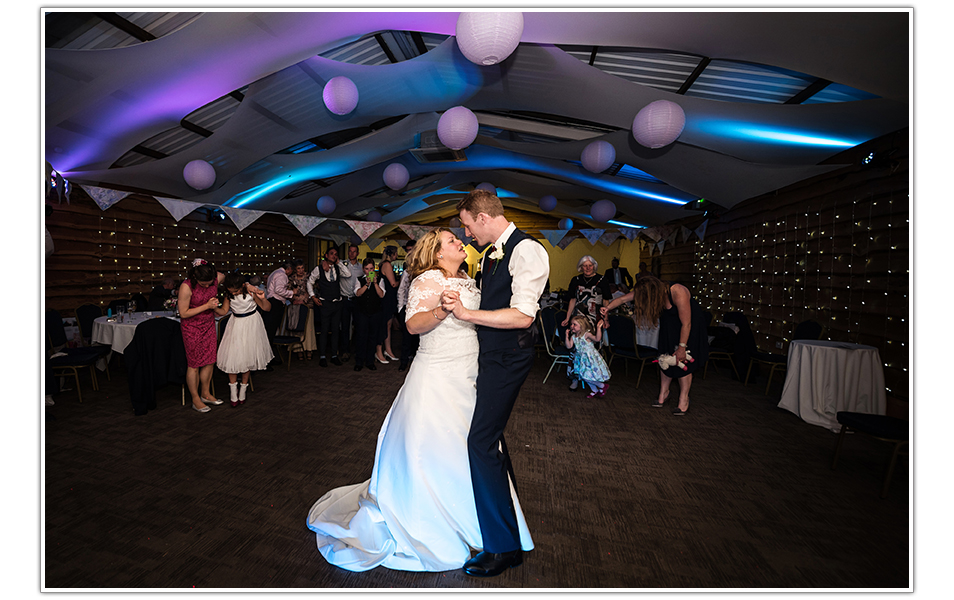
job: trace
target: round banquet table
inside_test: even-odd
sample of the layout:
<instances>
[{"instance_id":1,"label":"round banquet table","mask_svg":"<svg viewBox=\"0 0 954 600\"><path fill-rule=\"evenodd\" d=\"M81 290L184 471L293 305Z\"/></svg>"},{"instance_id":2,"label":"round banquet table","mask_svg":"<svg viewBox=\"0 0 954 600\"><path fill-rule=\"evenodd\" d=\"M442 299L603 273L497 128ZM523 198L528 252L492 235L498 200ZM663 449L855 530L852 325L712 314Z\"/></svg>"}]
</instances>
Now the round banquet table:
<instances>
[{"instance_id":1,"label":"round banquet table","mask_svg":"<svg viewBox=\"0 0 954 600\"><path fill-rule=\"evenodd\" d=\"M153 318L174 318L175 311L152 311L145 312L124 313L122 322L116 317L109 317L103 316L95 319L93 323L91 337L92 342L111 346L112 351L122 353L132 340L137 326L141 323Z\"/></svg>"},{"instance_id":2,"label":"round banquet table","mask_svg":"<svg viewBox=\"0 0 954 600\"><path fill-rule=\"evenodd\" d=\"M831 341L796 340L791 342L788 355L786 378L779 407L794 413L808 423L825 427L837 432L840 428L836 416L839 411L846 411L884 415L886 411L886 395L882 362L877 348L872 346Z\"/></svg>"}]
</instances>

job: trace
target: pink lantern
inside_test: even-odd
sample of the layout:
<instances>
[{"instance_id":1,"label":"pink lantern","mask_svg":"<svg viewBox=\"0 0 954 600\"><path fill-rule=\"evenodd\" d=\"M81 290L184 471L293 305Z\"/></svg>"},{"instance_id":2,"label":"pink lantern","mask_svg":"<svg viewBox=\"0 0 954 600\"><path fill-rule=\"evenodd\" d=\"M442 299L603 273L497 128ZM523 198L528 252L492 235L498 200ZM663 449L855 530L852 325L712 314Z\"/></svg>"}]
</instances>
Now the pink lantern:
<instances>
[{"instance_id":1,"label":"pink lantern","mask_svg":"<svg viewBox=\"0 0 954 600\"><path fill-rule=\"evenodd\" d=\"M581 156L581 161L584 167L589 171L596 173L600 173L612 166L615 160L615 149L612 144L604 140L599 140L590 143L584 149Z\"/></svg>"},{"instance_id":2,"label":"pink lantern","mask_svg":"<svg viewBox=\"0 0 954 600\"><path fill-rule=\"evenodd\" d=\"M497 191L495 186L492 184L487 182L483 182L474 187L477 189L483 190L495 195Z\"/></svg>"},{"instance_id":3,"label":"pink lantern","mask_svg":"<svg viewBox=\"0 0 954 600\"><path fill-rule=\"evenodd\" d=\"M612 201L603 199L594 203L591 208L591 216L596 220L602 222L606 222L616 216L616 206Z\"/></svg>"},{"instance_id":4,"label":"pink lantern","mask_svg":"<svg viewBox=\"0 0 954 600\"><path fill-rule=\"evenodd\" d=\"M439 139L444 146L454 150L460 150L470 145L476 138L478 132L479 124L476 115L464 106L457 106L444 112L439 120L437 129Z\"/></svg>"},{"instance_id":5,"label":"pink lantern","mask_svg":"<svg viewBox=\"0 0 954 600\"><path fill-rule=\"evenodd\" d=\"M539 202L539 206L544 212L549 212L555 209L557 205L557 199L551 195L547 195L540 198Z\"/></svg>"},{"instance_id":6,"label":"pink lantern","mask_svg":"<svg viewBox=\"0 0 954 600\"><path fill-rule=\"evenodd\" d=\"M568 218L563 218L558 222L558 227L563 230L568 230L572 229L573 225L573 221Z\"/></svg>"},{"instance_id":7,"label":"pink lantern","mask_svg":"<svg viewBox=\"0 0 954 600\"><path fill-rule=\"evenodd\" d=\"M335 211L336 207L336 203L334 199L330 196L321 196L317 202L317 207L320 213L324 215L329 215Z\"/></svg>"},{"instance_id":8,"label":"pink lantern","mask_svg":"<svg viewBox=\"0 0 954 600\"><path fill-rule=\"evenodd\" d=\"M324 87L322 95L325 106L332 112L338 115L346 115L354 110L358 102L359 97L358 90L353 81L346 77L342 76L337 76L328 81Z\"/></svg>"},{"instance_id":9,"label":"pink lantern","mask_svg":"<svg viewBox=\"0 0 954 600\"><path fill-rule=\"evenodd\" d=\"M456 39L459 48L466 58L475 64L484 66L496 64L506 59L516 48L520 41L524 26L523 13L485 12L462 12L459 16L456 27Z\"/></svg>"},{"instance_id":10,"label":"pink lantern","mask_svg":"<svg viewBox=\"0 0 954 600\"><path fill-rule=\"evenodd\" d=\"M367 220L373 222L382 222L382 217L381 213L375 210L368 213L366 217Z\"/></svg>"},{"instance_id":11,"label":"pink lantern","mask_svg":"<svg viewBox=\"0 0 954 600\"><path fill-rule=\"evenodd\" d=\"M216 177L215 171L212 165L203 160L193 160L186 164L183 171L183 175L184 179L189 186L197 190L203 190L212 186Z\"/></svg>"},{"instance_id":12,"label":"pink lantern","mask_svg":"<svg viewBox=\"0 0 954 600\"><path fill-rule=\"evenodd\" d=\"M394 190L398 190L404 187L409 182L409 173L407 169L403 164L397 163L392 163L386 167L383 176L384 181L388 187Z\"/></svg>"},{"instance_id":13,"label":"pink lantern","mask_svg":"<svg viewBox=\"0 0 954 600\"><path fill-rule=\"evenodd\" d=\"M632 133L637 142L648 148L661 148L674 142L681 134L685 126L685 114L682 108L676 103L665 100L657 100L645 106L639 111L634 119L632 127Z\"/></svg>"}]
</instances>

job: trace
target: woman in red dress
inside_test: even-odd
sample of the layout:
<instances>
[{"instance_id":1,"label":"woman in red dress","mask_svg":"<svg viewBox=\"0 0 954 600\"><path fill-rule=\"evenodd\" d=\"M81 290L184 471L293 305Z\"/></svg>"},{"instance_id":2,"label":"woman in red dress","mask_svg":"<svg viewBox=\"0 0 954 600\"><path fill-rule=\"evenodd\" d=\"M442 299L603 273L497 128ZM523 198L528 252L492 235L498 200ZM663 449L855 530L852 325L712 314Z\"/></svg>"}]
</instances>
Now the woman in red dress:
<instances>
[{"instance_id":1,"label":"woman in red dress","mask_svg":"<svg viewBox=\"0 0 954 600\"><path fill-rule=\"evenodd\" d=\"M178 294L178 308L181 319L181 328L187 361L186 382L192 397L192 407L199 412L209 412L208 404L218 405L224 403L212 397L210 390L211 377L216 360L216 352L217 340L214 315L224 316L227 311L222 309L216 296L219 285L225 277L223 273L219 273L205 259L194 259L187 277L180 286Z\"/></svg>"}]
</instances>

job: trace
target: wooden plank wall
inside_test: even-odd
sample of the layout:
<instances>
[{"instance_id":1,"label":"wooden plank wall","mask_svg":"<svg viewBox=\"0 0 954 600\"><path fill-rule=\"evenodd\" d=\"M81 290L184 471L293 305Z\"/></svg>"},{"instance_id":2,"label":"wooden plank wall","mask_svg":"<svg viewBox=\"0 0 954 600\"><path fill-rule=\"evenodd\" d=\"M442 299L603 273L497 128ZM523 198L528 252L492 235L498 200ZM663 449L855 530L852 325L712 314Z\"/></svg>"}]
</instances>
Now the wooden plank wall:
<instances>
[{"instance_id":1,"label":"wooden plank wall","mask_svg":"<svg viewBox=\"0 0 954 600\"><path fill-rule=\"evenodd\" d=\"M908 130L903 130L839 156L831 163L852 165L739 204L720 215L694 216L669 225L694 229L708 218L707 232L701 243L695 235L659 253L647 247L640 256L663 278L687 284L704 308L712 311L717 321L728 311L741 311L748 317L760 351L785 353L796 324L810 318L824 325L823 338L877 346L885 368L886 386L893 397L908 398L910 358ZM861 166L861 158L869 152L891 152L889 165Z\"/></svg>"},{"instance_id":2,"label":"wooden plank wall","mask_svg":"<svg viewBox=\"0 0 954 600\"><path fill-rule=\"evenodd\" d=\"M103 212L78 185L73 187L70 203L54 203L52 214L45 220L54 242L55 252L46 258L45 295L47 308L57 309L63 316L72 316L77 307L86 303L97 304L104 308L114 299L127 299L137 292L146 295L168 275L181 281L194 258L202 256L222 272L238 268L245 274L266 276L276 268L278 263L289 258L308 259L309 241L283 215L267 213L240 232L230 220L217 223L209 222L207 209L197 210L177 222L159 202L150 196L130 195Z\"/></svg>"}]
</instances>

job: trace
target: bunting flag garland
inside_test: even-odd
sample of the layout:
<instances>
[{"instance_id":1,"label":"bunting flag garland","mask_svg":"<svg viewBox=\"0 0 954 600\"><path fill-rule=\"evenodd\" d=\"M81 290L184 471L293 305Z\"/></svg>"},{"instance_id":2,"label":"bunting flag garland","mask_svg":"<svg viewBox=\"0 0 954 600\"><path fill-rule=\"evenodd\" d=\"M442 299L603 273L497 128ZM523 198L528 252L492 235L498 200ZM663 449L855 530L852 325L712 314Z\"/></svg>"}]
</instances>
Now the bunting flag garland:
<instances>
[{"instance_id":1,"label":"bunting flag garland","mask_svg":"<svg viewBox=\"0 0 954 600\"><path fill-rule=\"evenodd\" d=\"M544 236L553 247L558 247L559 242L565 237L569 230L559 229L557 230L540 230L540 233L544 235Z\"/></svg>"},{"instance_id":2,"label":"bunting flag garland","mask_svg":"<svg viewBox=\"0 0 954 600\"><path fill-rule=\"evenodd\" d=\"M91 186L80 185L101 209L105 210L118 202L131 193ZM65 184L61 184L62 177L57 176L57 191L60 193Z\"/></svg>"},{"instance_id":3,"label":"bunting flag garland","mask_svg":"<svg viewBox=\"0 0 954 600\"><path fill-rule=\"evenodd\" d=\"M704 239L708 222L708 219L702 223L695 231L696 234L701 241L705 240Z\"/></svg>"},{"instance_id":4,"label":"bunting flag garland","mask_svg":"<svg viewBox=\"0 0 954 600\"><path fill-rule=\"evenodd\" d=\"M687 228L688 227L682 226L681 228L682 240L683 242L687 242L692 234L692 231Z\"/></svg>"},{"instance_id":5,"label":"bunting flag garland","mask_svg":"<svg viewBox=\"0 0 954 600\"><path fill-rule=\"evenodd\" d=\"M195 210L205 205L204 204L167 198L155 198L173 217L177 222Z\"/></svg>"},{"instance_id":6,"label":"bunting flag garland","mask_svg":"<svg viewBox=\"0 0 954 600\"><path fill-rule=\"evenodd\" d=\"M363 241L365 240L378 229L386 224L384 223L367 221L345 220L343 221L348 224Z\"/></svg>"},{"instance_id":7,"label":"bunting flag garland","mask_svg":"<svg viewBox=\"0 0 954 600\"><path fill-rule=\"evenodd\" d=\"M398 226L412 239L416 240L418 239L429 231L433 229L433 227L425 226L413 225L399 224Z\"/></svg>"},{"instance_id":8,"label":"bunting flag garland","mask_svg":"<svg viewBox=\"0 0 954 600\"><path fill-rule=\"evenodd\" d=\"M312 230L327 219L326 217L317 217L302 215L285 214L285 216L299 231L303 235L307 235Z\"/></svg>"},{"instance_id":9,"label":"bunting flag garland","mask_svg":"<svg viewBox=\"0 0 954 600\"><path fill-rule=\"evenodd\" d=\"M666 242L666 240L660 240L656 245L660 255L662 255Z\"/></svg>"},{"instance_id":10,"label":"bunting flag garland","mask_svg":"<svg viewBox=\"0 0 954 600\"><path fill-rule=\"evenodd\" d=\"M676 244L676 240L678 233L679 233L677 229L673 228L673 229L669 235L667 236L667 240L668 244L673 246Z\"/></svg>"},{"instance_id":11,"label":"bunting flag garland","mask_svg":"<svg viewBox=\"0 0 954 600\"><path fill-rule=\"evenodd\" d=\"M221 206L221 209L228 215L239 230L240 231L244 230L249 225L265 214L265 211L245 209L240 209L232 207Z\"/></svg>"},{"instance_id":12,"label":"bunting flag garland","mask_svg":"<svg viewBox=\"0 0 954 600\"><path fill-rule=\"evenodd\" d=\"M371 251L375 250L384 240L381 238L368 237L365 241Z\"/></svg>"},{"instance_id":13,"label":"bunting flag garland","mask_svg":"<svg viewBox=\"0 0 954 600\"><path fill-rule=\"evenodd\" d=\"M643 229L644 228L632 228L624 227L619 230L622 235L626 237L628 241L632 242L634 238L636 238Z\"/></svg>"},{"instance_id":14,"label":"bunting flag garland","mask_svg":"<svg viewBox=\"0 0 954 600\"><path fill-rule=\"evenodd\" d=\"M607 231L599 238L599 242L609 247L621 234L617 231Z\"/></svg>"},{"instance_id":15,"label":"bunting flag garland","mask_svg":"<svg viewBox=\"0 0 954 600\"><path fill-rule=\"evenodd\" d=\"M599 239L605 231L605 229L580 229L579 232L592 244L590 245L595 245Z\"/></svg>"},{"instance_id":16,"label":"bunting flag garland","mask_svg":"<svg viewBox=\"0 0 954 600\"><path fill-rule=\"evenodd\" d=\"M568 233L557 245L561 250L565 250L568 245L575 239L578 237L575 233Z\"/></svg>"},{"instance_id":17,"label":"bunting flag garland","mask_svg":"<svg viewBox=\"0 0 954 600\"><path fill-rule=\"evenodd\" d=\"M654 242L658 242L662 237L662 235L658 227L651 227L643 229L642 234Z\"/></svg>"}]
</instances>

